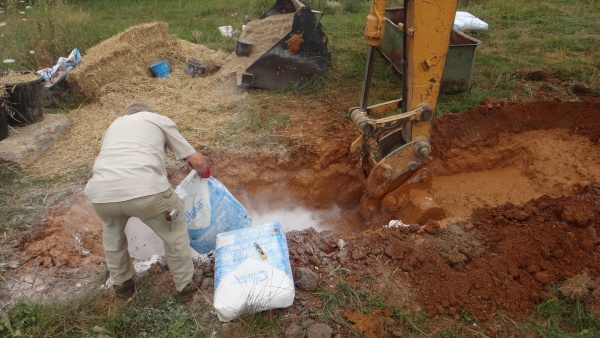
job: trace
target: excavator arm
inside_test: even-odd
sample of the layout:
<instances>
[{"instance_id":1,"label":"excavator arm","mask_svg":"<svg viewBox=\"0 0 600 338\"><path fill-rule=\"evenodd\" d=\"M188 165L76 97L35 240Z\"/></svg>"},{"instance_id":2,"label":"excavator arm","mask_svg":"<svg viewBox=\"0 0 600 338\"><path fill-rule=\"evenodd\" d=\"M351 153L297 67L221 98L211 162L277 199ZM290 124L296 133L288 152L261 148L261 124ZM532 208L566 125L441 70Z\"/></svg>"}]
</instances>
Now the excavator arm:
<instances>
[{"instance_id":1,"label":"excavator arm","mask_svg":"<svg viewBox=\"0 0 600 338\"><path fill-rule=\"evenodd\" d=\"M366 220L384 222L394 218L401 219L406 222L422 222L428 219L441 217L444 211L424 195L423 189L431 178L431 174L423 165L431 159L431 126L437 103L442 75L457 6L457 0L404 0L404 19L398 25L398 29L403 32L403 49L402 95L400 99L369 106L367 103L376 49L385 32L385 24L393 24L385 18L386 0L372 0L364 33L368 47L365 72L359 107L350 109L350 117L362 135L351 145L351 151L356 152L363 162L367 178L366 191L361 200L361 215ZM401 110L399 114L381 118L374 118L382 113Z\"/></svg>"}]
</instances>

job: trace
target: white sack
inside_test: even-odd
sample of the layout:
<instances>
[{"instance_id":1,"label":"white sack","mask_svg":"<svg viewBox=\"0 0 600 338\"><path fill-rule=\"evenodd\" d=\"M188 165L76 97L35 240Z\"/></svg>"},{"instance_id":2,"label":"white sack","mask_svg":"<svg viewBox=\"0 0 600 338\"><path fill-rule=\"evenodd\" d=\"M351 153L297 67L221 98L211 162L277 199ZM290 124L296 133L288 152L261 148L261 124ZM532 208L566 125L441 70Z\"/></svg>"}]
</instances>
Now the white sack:
<instances>
[{"instance_id":1,"label":"white sack","mask_svg":"<svg viewBox=\"0 0 600 338\"><path fill-rule=\"evenodd\" d=\"M245 313L253 313L271 309L288 307L292 305L295 295L294 283L289 258L287 242L283 229L278 221L222 233L217 236L217 247L215 253L215 278L214 307L220 320L224 322L232 320ZM256 243L266 255L266 259L261 256Z\"/></svg>"}]
</instances>

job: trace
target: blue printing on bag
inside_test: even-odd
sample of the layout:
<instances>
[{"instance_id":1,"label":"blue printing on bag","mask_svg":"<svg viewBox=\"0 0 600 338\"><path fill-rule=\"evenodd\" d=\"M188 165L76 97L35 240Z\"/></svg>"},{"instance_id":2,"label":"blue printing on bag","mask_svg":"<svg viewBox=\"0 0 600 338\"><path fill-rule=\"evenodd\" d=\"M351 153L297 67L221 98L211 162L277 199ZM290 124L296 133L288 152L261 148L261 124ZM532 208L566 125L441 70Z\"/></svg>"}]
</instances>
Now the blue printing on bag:
<instances>
[{"instance_id":1,"label":"blue printing on bag","mask_svg":"<svg viewBox=\"0 0 600 338\"><path fill-rule=\"evenodd\" d=\"M221 182L211 176L208 182L208 186L211 209L211 224L209 227L196 229L188 229L191 247L200 254L205 254L215 249L216 238L217 234L242 228L248 227L251 223L251 219L246 210L233 196ZM188 217L186 212L186 218Z\"/></svg>"},{"instance_id":2,"label":"blue printing on bag","mask_svg":"<svg viewBox=\"0 0 600 338\"><path fill-rule=\"evenodd\" d=\"M274 268L283 272L292 280L293 280L286 237L283 229L281 225L278 221L268 223L249 227L231 231L217 235L217 242L222 238L226 236L234 236L233 243L218 248L215 252L215 289L223 278L233 271L248 258L255 258L260 261L264 261L253 243L257 242L268 258L265 262Z\"/></svg>"}]
</instances>

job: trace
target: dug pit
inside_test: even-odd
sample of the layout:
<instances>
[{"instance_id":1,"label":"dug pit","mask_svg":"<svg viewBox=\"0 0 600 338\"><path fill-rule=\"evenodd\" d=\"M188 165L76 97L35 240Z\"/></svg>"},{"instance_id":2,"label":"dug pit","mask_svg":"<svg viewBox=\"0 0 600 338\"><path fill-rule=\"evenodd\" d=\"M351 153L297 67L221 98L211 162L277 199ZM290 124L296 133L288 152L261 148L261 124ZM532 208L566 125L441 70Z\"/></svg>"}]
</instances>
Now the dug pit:
<instances>
[{"instance_id":1,"label":"dug pit","mask_svg":"<svg viewBox=\"0 0 600 338\"><path fill-rule=\"evenodd\" d=\"M493 107L486 103L474 109L456 114L448 114L434 121L432 134L433 160L426 165L433 173L432 186L426 193L444 209L446 217L440 221L442 225L468 218L475 209L496 207L509 203L520 205L542 196L555 197L567 196L583 186L600 180L600 157L598 142L600 102L596 101L576 102L537 102L521 104L498 101ZM383 219L376 223L366 224L357 213L357 202L363 193L364 178L358 167L358 159L350 153L348 145L357 134L348 124L338 125L331 120L327 139L318 139L313 146L294 150L291 157L297 159L283 163L275 157L223 157L214 160L224 170L222 180L246 205L264 209L292 209L296 207L307 207L313 210L339 210L339 216L326 221L320 226L337 233L345 233L388 225L391 219Z\"/></svg>"}]
</instances>

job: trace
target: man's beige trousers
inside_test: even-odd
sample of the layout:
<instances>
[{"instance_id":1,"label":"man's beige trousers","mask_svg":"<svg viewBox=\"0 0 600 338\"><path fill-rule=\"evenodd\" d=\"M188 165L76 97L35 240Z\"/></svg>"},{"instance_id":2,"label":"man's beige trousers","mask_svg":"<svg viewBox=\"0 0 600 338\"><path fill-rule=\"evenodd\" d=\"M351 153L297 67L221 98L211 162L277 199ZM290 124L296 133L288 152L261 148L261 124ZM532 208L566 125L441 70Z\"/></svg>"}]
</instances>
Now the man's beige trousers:
<instances>
[{"instance_id":1,"label":"man's beige trousers","mask_svg":"<svg viewBox=\"0 0 600 338\"><path fill-rule=\"evenodd\" d=\"M96 203L92 205L103 223L103 244L105 252L105 259L114 285L120 285L135 276L135 270L128 249L128 241L125 234L125 227L129 217L137 217L152 229L164 242L165 257L175 283L176 290L180 291L192 280L194 268L191 256L190 242L181 200L172 189L156 194L121 202L107 203ZM171 210L176 210L177 214L174 220L168 221L166 216Z\"/></svg>"}]
</instances>

